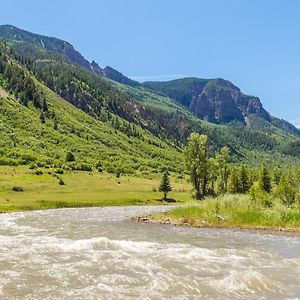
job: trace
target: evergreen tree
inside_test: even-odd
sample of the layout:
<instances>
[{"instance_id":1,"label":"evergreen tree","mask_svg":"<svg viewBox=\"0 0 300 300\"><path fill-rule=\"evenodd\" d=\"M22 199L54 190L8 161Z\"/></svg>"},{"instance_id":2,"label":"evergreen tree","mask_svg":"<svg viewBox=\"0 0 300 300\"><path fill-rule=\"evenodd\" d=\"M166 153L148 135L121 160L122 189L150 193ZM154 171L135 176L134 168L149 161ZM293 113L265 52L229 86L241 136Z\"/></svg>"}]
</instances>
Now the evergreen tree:
<instances>
[{"instance_id":1,"label":"evergreen tree","mask_svg":"<svg viewBox=\"0 0 300 300\"><path fill-rule=\"evenodd\" d=\"M240 181L240 192L242 193L246 193L248 192L250 188L250 184L248 171L246 167L246 166L243 165L240 170L240 175L239 173Z\"/></svg>"},{"instance_id":2,"label":"evergreen tree","mask_svg":"<svg viewBox=\"0 0 300 300\"><path fill-rule=\"evenodd\" d=\"M45 98L44 97L42 104L42 108L43 112L48 112L48 106Z\"/></svg>"},{"instance_id":3,"label":"evergreen tree","mask_svg":"<svg viewBox=\"0 0 300 300\"><path fill-rule=\"evenodd\" d=\"M268 168L267 167L265 164L263 164L260 170L259 176L259 180L258 181L260 189L268 193L272 192L271 191L271 181Z\"/></svg>"},{"instance_id":4,"label":"evergreen tree","mask_svg":"<svg viewBox=\"0 0 300 300\"><path fill-rule=\"evenodd\" d=\"M53 129L56 130L58 130L58 124L56 119L54 119Z\"/></svg>"},{"instance_id":5,"label":"evergreen tree","mask_svg":"<svg viewBox=\"0 0 300 300\"><path fill-rule=\"evenodd\" d=\"M44 125L45 121L45 117L43 112L41 112L40 115L40 119L41 123L43 123Z\"/></svg>"},{"instance_id":6,"label":"evergreen tree","mask_svg":"<svg viewBox=\"0 0 300 300\"><path fill-rule=\"evenodd\" d=\"M170 184L169 179L168 172L164 172L159 188L159 191L164 193L164 200L168 199L167 198L167 194L172 190L172 188Z\"/></svg>"},{"instance_id":7,"label":"evergreen tree","mask_svg":"<svg viewBox=\"0 0 300 300\"><path fill-rule=\"evenodd\" d=\"M66 155L66 162L74 162L75 161L75 157L73 153L72 152L68 152Z\"/></svg>"}]
</instances>

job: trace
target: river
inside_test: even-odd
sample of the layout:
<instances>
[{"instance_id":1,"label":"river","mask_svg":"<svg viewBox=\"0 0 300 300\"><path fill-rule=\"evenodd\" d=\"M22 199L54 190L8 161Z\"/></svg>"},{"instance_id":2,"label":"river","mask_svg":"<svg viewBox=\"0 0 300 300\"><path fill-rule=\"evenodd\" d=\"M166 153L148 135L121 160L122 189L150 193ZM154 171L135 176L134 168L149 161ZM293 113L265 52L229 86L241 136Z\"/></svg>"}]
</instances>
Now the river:
<instances>
[{"instance_id":1,"label":"river","mask_svg":"<svg viewBox=\"0 0 300 300\"><path fill-rule=\"evenodd\" d=\"M139 207L115 207L64 209L2 214L0 218L0 299L196 299L203 298L256 299L261 298L276 299L300 297L300 238L229 230L201 229L137 223L130 220L131 217L161 211L165 207Z\"/></svg>"}]
</instances>

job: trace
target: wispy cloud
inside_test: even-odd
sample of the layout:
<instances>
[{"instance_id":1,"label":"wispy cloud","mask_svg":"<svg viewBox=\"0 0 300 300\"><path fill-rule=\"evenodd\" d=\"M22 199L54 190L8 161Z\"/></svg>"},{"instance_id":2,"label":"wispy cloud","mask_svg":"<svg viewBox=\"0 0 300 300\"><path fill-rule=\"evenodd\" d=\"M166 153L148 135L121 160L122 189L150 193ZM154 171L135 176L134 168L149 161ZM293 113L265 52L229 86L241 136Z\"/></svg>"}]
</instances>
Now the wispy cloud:
<instances>
[{"instance_id":1,"label":"wispy cloud","mask_svg":"<svg viewBox=\"0 0 300 300\"><path fill-rule=\"evenodd\" d=\"M293 125L299 129L300 129L300 118L297 119L289 121L293 124Z\"/></svg>"},{"instance_id":2,"label":"wispy cloud","mask_svg":"<svg viewBox=\"0 0 300 300\"><path fill-rule=\"evenodd\" d=\"M152 75L134 76L136 75L129 76L131 79L136 80L140 82L147 81L161 81L174 79L186 77L186 75L178 74L173 74L169 75Z\"/></svg>"}]
</instances>

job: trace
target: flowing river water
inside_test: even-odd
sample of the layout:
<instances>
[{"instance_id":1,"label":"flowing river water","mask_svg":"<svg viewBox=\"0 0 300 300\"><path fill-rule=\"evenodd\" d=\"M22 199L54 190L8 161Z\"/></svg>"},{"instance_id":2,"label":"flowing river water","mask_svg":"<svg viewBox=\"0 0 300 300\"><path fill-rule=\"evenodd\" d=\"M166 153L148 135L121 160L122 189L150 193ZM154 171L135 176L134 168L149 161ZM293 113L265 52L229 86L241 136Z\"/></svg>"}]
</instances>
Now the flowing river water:
<instances>
[{"instance_id":1,"label":"flowing river water","mask_svg":"<svg viewBox=\"0 0 300 300\"><path fill-rule=\"evenodd\" d=\"M227 230L202 229L135 223L130 217L161 211L166 207L135 207L116 207L65 209L6 214L0 215L0 299L197 299L201 298L252 299L264 298L273 299L300 298L300 238Z\"/></svg>"}]
</instances>

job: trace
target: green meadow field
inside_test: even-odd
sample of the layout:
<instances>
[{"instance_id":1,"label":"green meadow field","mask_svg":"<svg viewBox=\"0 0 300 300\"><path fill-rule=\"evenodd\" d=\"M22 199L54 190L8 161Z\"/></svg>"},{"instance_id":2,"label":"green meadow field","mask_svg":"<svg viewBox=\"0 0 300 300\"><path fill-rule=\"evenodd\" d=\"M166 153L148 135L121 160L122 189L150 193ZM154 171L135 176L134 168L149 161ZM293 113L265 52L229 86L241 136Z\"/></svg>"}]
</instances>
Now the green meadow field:
<instances>
[{"instance_id":1,"label":"green meadow field","mask_svg":"<svg viewBox=\"0 0 300 300\"><path fill-rule=\"evenodd\" d=\"M44 174L37 175L35 170L30 170L26 167L20 167L0 166L0 212L7 212L53 208L70 207L100 206L121 205L131 205L162 204L162 194L157 191L160 182L160 178L143 178L135 176L120 176L118 179L115 174L86 172L70 172L63 174L56 174L49 169L43 169L39 170ZM191 199L191 186L185 182L171 177L171 183L174 190L169 194L169 198L175 199L177 203L183 203Z\"/></svg>"}]
</instances>

